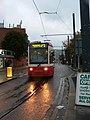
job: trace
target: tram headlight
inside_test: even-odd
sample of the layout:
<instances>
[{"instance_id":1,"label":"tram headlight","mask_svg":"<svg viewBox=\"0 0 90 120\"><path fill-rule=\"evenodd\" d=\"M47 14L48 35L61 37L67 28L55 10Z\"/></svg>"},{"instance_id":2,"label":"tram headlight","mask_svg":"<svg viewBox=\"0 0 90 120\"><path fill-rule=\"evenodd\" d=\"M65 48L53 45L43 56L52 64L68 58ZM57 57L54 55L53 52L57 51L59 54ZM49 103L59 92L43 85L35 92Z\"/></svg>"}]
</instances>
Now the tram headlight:
<instances>
[{"instance_id":1,"label":"tram headlight","mask_svg":"<svg viewBox=\"0 0 90 120\"><path fill-rule=\"evenodd\" d=\"M30 68L30 71L33 71L33 68Z\"/></svg>"},{"instance_id":2,"label":"tram headlight","mask_svg":"<svg viewBox=\"0 0 90 120\"><path fill-rule=\"evenodd\" d=\"M45 66L44 71L48 71L48 68L46 67Z\"/></svg>"}]
</instances>

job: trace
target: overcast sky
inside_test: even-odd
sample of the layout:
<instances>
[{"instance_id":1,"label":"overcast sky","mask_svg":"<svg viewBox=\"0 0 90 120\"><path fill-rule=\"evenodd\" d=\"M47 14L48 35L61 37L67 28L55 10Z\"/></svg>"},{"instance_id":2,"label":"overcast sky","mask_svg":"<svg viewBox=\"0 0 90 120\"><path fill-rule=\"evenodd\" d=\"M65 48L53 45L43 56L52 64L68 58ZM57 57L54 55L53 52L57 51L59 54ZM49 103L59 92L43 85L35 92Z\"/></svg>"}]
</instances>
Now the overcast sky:
<instances>
[{"instance_id":1,"label":"overcast sky","mask_svg":"<svg viewBox=\"0 0 90 120\"><path fill-rule=\"evenodd\" d=\"M67 40L67 36L55 36L41 37L41 35L50 34L72 34L73 32L72 14L75 13L75 19L76 27L76 31L80 31L80 10L79 0L33 0L35 1L31 0L0 0L0 22L1 22L4 20L5 27L9 27L9 24L11 24L11 26L18 26L16 25L20 23L21 19L22 21L22 28L26 28L26 31L28 35L28 39L31 41L46 40L46 39L51 40L54 46L62 46L62 41L66 41ZM41 14L40 16L38 12L42 12L55 13L57 12L57 14ZM33 3L35 2L35 4ZM36 4L36 6L34 5ZM37 6L37 8L35 7ZM38 10L36 9L38 8Z\"/></svg>"}]
</instances>

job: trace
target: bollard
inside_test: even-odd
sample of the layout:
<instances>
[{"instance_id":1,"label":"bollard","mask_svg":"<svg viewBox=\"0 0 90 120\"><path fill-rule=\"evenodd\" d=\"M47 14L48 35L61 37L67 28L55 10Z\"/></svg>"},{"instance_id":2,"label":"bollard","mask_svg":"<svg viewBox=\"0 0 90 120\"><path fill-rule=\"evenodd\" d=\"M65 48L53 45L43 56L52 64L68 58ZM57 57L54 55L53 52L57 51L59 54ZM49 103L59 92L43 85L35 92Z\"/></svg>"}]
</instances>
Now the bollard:
<instances>
[{"instance_id":1,"label":"bollard","mask_svg":"<svg viewBox=\"0 0 90 120\"><path fill-rule=\"evenodd\" d=\"M12 77L12 67L7 67L7 77Z\"/></svg>"}]
</instances>

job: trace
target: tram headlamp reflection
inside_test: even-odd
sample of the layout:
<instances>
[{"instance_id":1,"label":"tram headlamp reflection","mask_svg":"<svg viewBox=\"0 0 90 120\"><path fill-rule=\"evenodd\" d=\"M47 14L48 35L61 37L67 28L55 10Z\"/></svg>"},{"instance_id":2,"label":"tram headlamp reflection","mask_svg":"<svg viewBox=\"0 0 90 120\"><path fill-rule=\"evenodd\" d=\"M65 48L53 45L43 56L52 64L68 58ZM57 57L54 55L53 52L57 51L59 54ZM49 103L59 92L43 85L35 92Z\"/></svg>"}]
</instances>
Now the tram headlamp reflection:
<instances>
[{"instance_id":1,"label":"tram headlamp reflection","mask_svg":"<svg viewBox=\"0 0 90 120\"><path fill-rule=\"evenodd\" d=\"M33 71L33 68L30 68L30 71Z\"/></svg>"},{"instance_id":2,"label":"tram headlamp reflection","mask_svg":"<svg viewBox=\"0 0 90 120\"><path fill-rule=\"evenodd\" d=\"M46 71L48 71L48 68L46 67L43 69Z\"/></svg>"}]
</instances>

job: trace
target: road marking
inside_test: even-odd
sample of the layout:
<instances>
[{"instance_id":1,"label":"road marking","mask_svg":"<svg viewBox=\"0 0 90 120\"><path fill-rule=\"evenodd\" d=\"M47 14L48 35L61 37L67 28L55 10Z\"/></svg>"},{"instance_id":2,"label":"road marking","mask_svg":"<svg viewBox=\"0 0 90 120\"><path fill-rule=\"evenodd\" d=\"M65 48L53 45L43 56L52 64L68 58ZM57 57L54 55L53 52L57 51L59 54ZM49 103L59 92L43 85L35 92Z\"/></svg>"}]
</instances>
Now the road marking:
<instances>
[{"instance_id":1,"label":"road marking","mask_svg":"<svg viewBox=\"0 0 90 120\"><path fill-rule=\"evenodd\" d=\"M59 109L63 109L65 107L60 105L55 108Z\"/></svg>"}]
</instances>

